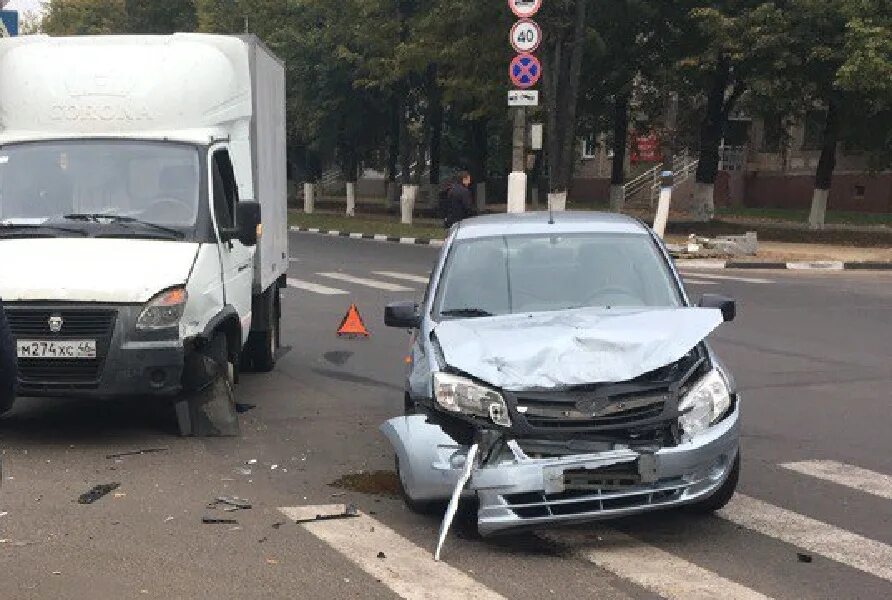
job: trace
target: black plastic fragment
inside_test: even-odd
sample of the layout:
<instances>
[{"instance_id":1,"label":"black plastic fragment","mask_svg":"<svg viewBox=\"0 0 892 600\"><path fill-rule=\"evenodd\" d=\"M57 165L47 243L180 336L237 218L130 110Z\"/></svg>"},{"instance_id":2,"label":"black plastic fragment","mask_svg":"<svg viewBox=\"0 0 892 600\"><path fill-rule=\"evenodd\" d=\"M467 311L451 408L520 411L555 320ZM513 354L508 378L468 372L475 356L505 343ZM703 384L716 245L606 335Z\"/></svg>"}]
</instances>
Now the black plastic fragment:
<instances>
[{"instance_id":1,"label":"black plastic fragment","mask_svg":"<svg viewBox=\"0 0 892 600\"><path fill-rule=\"evenodd\" d=\"M167 447L160 447L158 448L152 448L142 449L118 453L106 455L106 459L112 459L130 456L147 454L154 453L164 452L170 449Z\"/></svg>"},{"instance_id":2,"label":"black plastic fragment","mask_svg":"<svg viewBox=\"0 0 892 600\"><path fill-rule=\"evenodd\" d=\"M811 555L803 553L797 553L797 557L799 561L799 562L806 563L811 563L813 559Z\"/></svg>"},{"instance_id":3,"label":"black plastic fragment","mask_svg":"<svg viewBox=\"0 0 892 600\"><path fill-rule=\"evenodd\" d=\"M107 484L100 484L95 486L89 491L79 496L78 501L79 504L92 504L102 497L120 487L119 481Z\"/></svg>"},{"instance_id":4,"label":"black plastic fragment","mask_svg":"<svg viewBox=\"0 0 892 600\"><path fill-rule=\"evenodd\" d=\"M228 524L235 525L239 522L235 519L225 518L203 517L201 522L204 524Z\"/></svg>"},{"instance_id":5,"label":"black plastic fragment","mask_svg":"<svg viewBox=\"0 0 892 600\"><path fill-rule=\"evenodd\" d=\"M358 510L356 506L352 504L348 504L343 513L332 515L317 515L313 518L303 519L295 521L297 524L310 522L334 520L346 519L351 518L355 518L359 516Z\"/></svg>"}]
</instances>

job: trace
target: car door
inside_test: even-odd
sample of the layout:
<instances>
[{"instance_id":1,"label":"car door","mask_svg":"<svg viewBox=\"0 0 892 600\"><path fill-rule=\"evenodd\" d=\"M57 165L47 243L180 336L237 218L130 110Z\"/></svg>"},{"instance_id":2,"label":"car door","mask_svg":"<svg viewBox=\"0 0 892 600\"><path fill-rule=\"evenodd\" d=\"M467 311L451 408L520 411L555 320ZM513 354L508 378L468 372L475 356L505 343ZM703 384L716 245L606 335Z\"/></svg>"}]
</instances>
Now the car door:
<instances>
[{"instance_id":1,"label":"car door","mask_svg":"<svg viewBox=\"0 0 892 600\"><path fill-rule=\"evenodd\" d=\"M217 236L224 290L224 304L231 306L236 310L241 322L242 340L246 340L251 326L252 292L254 269L254 248L244 246L237 238L231 238L224 233L233 230L236 226L238 195L236 182L228 149L224 146L219 146L212 152L209 172L211 179L212 209Z\"/></svg>"}]
</instances>

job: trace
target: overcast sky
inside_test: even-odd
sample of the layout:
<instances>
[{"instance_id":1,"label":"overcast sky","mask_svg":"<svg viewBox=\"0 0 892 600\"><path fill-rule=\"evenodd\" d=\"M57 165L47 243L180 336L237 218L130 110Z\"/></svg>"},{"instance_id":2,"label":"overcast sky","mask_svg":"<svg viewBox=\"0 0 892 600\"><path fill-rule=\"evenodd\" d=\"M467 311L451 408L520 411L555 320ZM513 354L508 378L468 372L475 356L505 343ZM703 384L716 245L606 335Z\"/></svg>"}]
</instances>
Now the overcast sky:
<instances>
[{"instance_id":1,"label":"overcast sky","mask_svg":"<svg viewBox=\"0 0 892 600\"><path fill-rule=\"evenodd\" d=\"M38 9L41 3L41 0L11 0L6 7L7 10L32 11Z\"/></svg>"}]
</instances>

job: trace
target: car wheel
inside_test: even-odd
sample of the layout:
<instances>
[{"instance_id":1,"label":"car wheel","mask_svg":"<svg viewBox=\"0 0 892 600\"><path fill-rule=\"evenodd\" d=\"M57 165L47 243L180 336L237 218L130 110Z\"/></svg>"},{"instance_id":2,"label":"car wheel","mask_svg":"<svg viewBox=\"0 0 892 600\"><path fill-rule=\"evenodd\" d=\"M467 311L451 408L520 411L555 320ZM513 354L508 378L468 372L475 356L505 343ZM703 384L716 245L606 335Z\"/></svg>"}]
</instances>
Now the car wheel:
<instances>
[{"instance_id":1,"label":"car wheel","mask_svg":"<svg viewBox=\"0 0 892 600\"><path fill-rule=\"evenodd\" d=\"M738 484L741 461L739 450L731 470L722 486L705 499L693 504L688 507L692 512L706 514L717 511L725 507L730 501L734 495Z\"/></svg>"},{"instance_id":2,"label":"car wheel","mask_svg":"<svg viewBox=\"0 0 892 600\"><path fill-rule=\"evenodd\" d=\"M424 515L430 515L443 514L448 503L444 501L419 501L412 498L406 489L403 480L399 457L395 457L395 464L400 496L409 510L414 513Z\"/></svg>"}]
</instances>

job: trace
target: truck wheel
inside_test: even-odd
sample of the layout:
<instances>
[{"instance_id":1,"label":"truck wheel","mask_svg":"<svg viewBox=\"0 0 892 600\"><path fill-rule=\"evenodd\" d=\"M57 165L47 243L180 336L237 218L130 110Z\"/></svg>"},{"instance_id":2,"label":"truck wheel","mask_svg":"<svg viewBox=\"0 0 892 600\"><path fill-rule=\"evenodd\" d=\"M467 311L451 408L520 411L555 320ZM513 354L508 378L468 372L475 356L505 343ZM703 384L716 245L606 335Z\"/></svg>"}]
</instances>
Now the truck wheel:
<instances>
[{"instance_id":1,"label":"truck wheel","mask_svg":"<svg viewBox=\"0 0 892 600\"><path fill-rule=\"evenodd\" d=\"M279 290L276 285L268 292L269 298L269 307L267 311L268 317L266 331L252 333L252 342L248 351L250 362L255 372L269 372L274 369L276 362L276 357L280 344L280 314L281 310Z\"/></svg>"},{"instance_id":2,"label":"truck wheel","mask_svg":"<svg viewBox=\"0 0 892 600\"><path fill-rule=\"evenodd\" d=\"M226 336L223 332L217 332L207 344L187 358L188 377L184 377L184 397L175 404L176 413L180 434L184 436L239 436L239 424L233 387L236 371L236 366Z\"/></svg>"},{"instance_id":3,"label":"truck wheel","mask_svg":"<svg viewBox=\"0 0 892 600\"><path fill-rule=\"evenodd\" d=\"M691 505L687 508L694 513L707 514L717 511L725 507L730 501L735 493L739 479L741 460L739 450L733 465L724 483L711 495L705 499Z\"/></svg>"}]
</instances>

